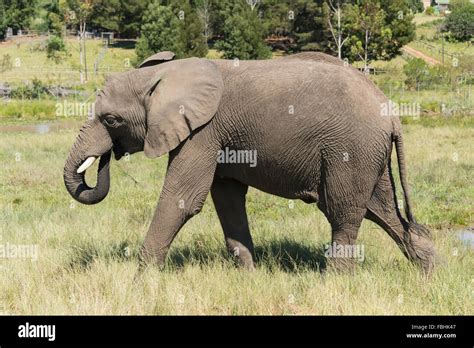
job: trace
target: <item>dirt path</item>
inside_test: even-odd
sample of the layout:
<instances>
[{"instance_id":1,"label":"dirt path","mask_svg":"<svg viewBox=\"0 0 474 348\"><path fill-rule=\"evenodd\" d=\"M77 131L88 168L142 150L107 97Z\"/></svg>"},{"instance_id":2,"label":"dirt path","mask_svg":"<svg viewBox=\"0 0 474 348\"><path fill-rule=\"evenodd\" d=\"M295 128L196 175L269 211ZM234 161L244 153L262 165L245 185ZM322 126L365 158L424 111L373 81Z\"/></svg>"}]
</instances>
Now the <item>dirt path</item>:
<instances>
[{"instance_id":1,"label":"dirt path","mask_svg":"<svg viewBox=\"0 0 474 348\"><path fill-rule=\"evenodd\" d=\"M405 46L401 49L405 52L410 55L414 57L423 59L425 62L431 65L439 65L443 64L439 61L417 50L413 48L408 46Z\"/></svg>"}]
</instances>

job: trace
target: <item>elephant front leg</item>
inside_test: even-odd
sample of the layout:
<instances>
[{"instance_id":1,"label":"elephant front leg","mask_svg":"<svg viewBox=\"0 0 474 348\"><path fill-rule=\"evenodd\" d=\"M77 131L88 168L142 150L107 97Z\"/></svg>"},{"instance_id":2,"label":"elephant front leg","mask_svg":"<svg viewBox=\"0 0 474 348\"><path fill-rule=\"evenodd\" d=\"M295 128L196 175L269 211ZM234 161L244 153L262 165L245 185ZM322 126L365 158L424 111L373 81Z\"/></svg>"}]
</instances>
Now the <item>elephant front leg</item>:
<instances>
[{"instance_id":1,"label":"elephant front leg","mask_svg":"<svg viewBox=\"0 0 474 348\"><path fill-rule=\"evenodd\" d=\"M197 147L184 147L177 153L170 153L170 158L167 173L157 207L143 245L140 251L140 262L141 266L152 264L160 266L164 265L167 253L172 242L183 225L193 216L200 212L210 189L214 175L216 164L215 157L210 153L200 153ZM201 159L196 162L196 158Z\"/></svg>"},{"instance_id":2,"label":"elephant front leg","mask_svg":"<svg viewBox=\"0 0 474 348\"><path fill-rule=\"evenodd\" d=\"M222 227L224 232L227 247L230 253L237 258L239 264L248 269L254 269L254 247L250 233L245 205L245 198L248 188L248 186L236 181L232 179L224 179L215 177L211 190L211 194Z\"/></svg>"}]
</instances>

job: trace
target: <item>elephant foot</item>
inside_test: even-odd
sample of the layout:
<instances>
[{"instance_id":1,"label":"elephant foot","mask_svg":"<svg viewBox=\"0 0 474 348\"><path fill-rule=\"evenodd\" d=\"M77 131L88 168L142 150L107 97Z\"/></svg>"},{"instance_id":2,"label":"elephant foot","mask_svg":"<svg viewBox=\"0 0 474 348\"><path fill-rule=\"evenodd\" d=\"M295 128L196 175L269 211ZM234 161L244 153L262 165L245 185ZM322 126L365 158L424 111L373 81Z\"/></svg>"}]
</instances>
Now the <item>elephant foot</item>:
<instances>
[{"instance_id":1,"label":"elephant foot","mask_svg":"<svg viewBox=\"0 0 474 348\"><path fill-rule=\"evenodd\" d=\"M147 268L151 266L161 268L165 266L166 252L158 252L150 249L145 246L142 246L139 253L139 271L143 271Z\"/></svg>"},{"instance_id":2,"label":"elephant foot","mask_svg":"<svg viewBox=\"0 0 474 348\"><path fill-rule=\"evenodd\" d=\"M355 260L353 258L333 257L327 257L326 260L326 271L330 272L343 273L348 273L352 274L355 272L356 264Z\"/></svg>"},{"instance_id":3,"label":"elephant foot","mask_svg":"<svg viewBox=\"0 0 474 348\"><path fill-rule=\"evenodd\" d=\"M237 265L242 268L248 270L255 270L255 266L253 252L252 252L247 248L241 244L239 243L233 243L233 245L228 245L228 249L231 254L236 262Z\"/></svg>"},{"instance_id":4,"label":"elephant foot","mask_svg":"<svg viewBox=\"0 0 474 348\"><path fill-rule=\"evenodd\" d=\"M326 270L331 271L347 273L354 273L356 268L357 261L363 261L364 255L364 250L355 244L342 244L333 242L325 251L326 261Z\"/></svg>"},{"instance_id":5,"label":"elephant foot","mask_svg":"<svg viewBox=\"0 0 474 348\"><path fill-rule=\"evenodd\" d=\"M240 268L247 270L254 271L255 269L255 264L252 257L250 255L249 257L239 258L237 259L237 263Z\"/></svg>"}]
</instances>

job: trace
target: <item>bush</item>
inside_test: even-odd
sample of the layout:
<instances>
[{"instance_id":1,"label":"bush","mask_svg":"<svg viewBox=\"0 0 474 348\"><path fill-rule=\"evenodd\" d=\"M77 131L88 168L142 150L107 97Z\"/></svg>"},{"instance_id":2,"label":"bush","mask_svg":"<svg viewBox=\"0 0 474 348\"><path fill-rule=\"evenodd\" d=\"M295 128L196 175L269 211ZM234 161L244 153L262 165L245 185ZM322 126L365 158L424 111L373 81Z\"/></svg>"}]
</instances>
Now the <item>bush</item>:
<instances>
[{"instance_id":1,"label":"bush","mask_svg":"<svg viewBox=\"0 0 474 348\"><path fill-rule=\"evenodd\" d=\"M203 28L198 16L191 8L189 1L177 2L170 6L164 6L158 1L154 1L148 5L148 9L143 18L141 29L141 36L138 41L136 47L137 58L136 63L139 63L149 56L160 51L173 51L177 58L183 58L195 56L200 57L204 57L207 53L207 44L202 34Z\"/></svg>"},{"instance_id":2,"label":"bush","mask_svg":"<svg viewBox=\"0 0 474 348\"><path fill-rule=\"evenodd\" d=\"M432 8L431 6L427 8L426 7L425 14L429 16L430 16L434 15L435 11L433 6Z\"/></svg>"},{"instance_id":3,"label":"bush","mask_svg":"<svg viewBox=\"0 0 474 348\"><path fill-rule=\"evenodd\" d=\"M474 33L474 4L469 2L470 1L466 0L462 1L453 2L452 7L452 12L447 16L445 29L451 32L451 37L458 41L469 41L473 37Z\"/></svg>"},{"instance_id":4,"label":"bush","mask_svg":"<svg viewBox=\"0 0 474 348\"><path fill-rule=\"evenodd\" d=\"M13 66L11 56L8 54L6 54L2 56L2 60L0 62L0 72L5 72L11 70Z\"/></svg>"},{"instance_id":5,"label":"bush","mask_svg":"<svg viewBox=\"0 0 474 348\"><path fill-rule=\"evenodd\" d=\"M32 84L28 84L22 85L16 88L11 90L11 97L21 99L19 98L26 99L37 99L48 94L48 90L47 86L42 83L38 78L33 78Z\"/></svg>"},{"instance_id":6,"label":"bush","mask_svg":"<svg viewBox=\"0 0 474 348\"><path fill-rule=\"evenodd\" d=\"M244 60L253 59L265 59L271 57L271 49L264 43L264 28L260 20L256 11L252 11L249 6L243 6L235 5L231 15L225 20L223 30L224 34L224 38L216 43L215 48L223 52L223 58L228 59L232 59L236 58Z\"/></svg>"},{"instance_id":7,"label":"bush","mask_svg":"<svg viewBox=\"0 0 474 348\"><path fill-rule=\"evenodd\" d=\"M47 57L52 60L58 63L62 56L61 52L66 52L66 47L64 42L62 38L57 36L52 36L48 39L46 48L47 52Z\"/></svg>"},{"instance_id":8,"label":"bush","mask_svg":"<svg viewBox=\"0 0 474 348\"><path fill-rule=\"evenodd\" d=\"M407 64L402 68L406 76L405 84L409 89L413 90L420 89L420 90L429 88L434 85L444 84L452 78L452 73L451 75L447 69L441 66L430 67L425 61L419 58L414 58L409 60Z\"/></svg>"}]
</instances>

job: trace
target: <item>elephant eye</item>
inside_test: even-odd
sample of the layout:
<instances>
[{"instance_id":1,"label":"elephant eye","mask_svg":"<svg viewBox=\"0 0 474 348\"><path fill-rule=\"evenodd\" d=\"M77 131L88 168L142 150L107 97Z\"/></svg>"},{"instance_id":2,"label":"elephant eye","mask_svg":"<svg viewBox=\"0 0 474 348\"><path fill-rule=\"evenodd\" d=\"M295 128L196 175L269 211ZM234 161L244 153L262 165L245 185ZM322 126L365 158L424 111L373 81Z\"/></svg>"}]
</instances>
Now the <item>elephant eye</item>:
<instances>
[{"instance_id":1,"label":"elephant eye","mask_svg":"<svg viewBox=\"0 0 474 348\"><path fill-rule=\"evenodd\" d=\"M110 127L115 128L119 127L121 124L120 120L117 118L111 115L106 115L103 120L103 122L106 126Z\"/></svg>"}]
</instances>

